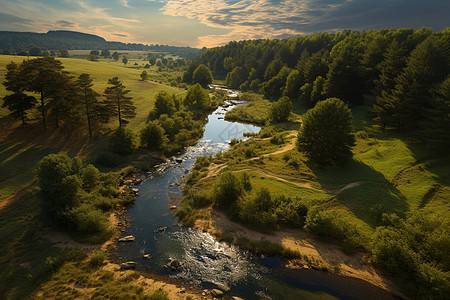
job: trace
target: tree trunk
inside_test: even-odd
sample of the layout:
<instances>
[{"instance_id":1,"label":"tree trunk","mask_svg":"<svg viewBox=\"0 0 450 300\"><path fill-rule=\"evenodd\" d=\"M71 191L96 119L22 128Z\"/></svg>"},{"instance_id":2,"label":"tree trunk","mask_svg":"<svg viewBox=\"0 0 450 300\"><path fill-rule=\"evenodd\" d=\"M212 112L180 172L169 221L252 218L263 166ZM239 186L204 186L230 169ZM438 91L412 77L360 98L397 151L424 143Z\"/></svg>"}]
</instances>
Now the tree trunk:
<instances>
[{"instance_id":1,"label":"tree trunk","mask_svg":"<svg viewBox=\"0 0 450 300\"><path fill-rule=\"evenodd\" d=\"M87 118L89 133L89 137L91 138L92 136L91 121L90 117L89 102L87 98L87 96L85 96L85 100L86 110Z\"/></svg>"},{"instance_id":2,"label":"tree trunk","mask_svg":"<svg viewBox=\"0 0 450 300\"><path fill-rule=\"evenodd\" d=\"M118 99L117 101L118 109L119 125L119 127L122 127L122 122L121 113L120 100Z\"/></svg>"}]
</instances>

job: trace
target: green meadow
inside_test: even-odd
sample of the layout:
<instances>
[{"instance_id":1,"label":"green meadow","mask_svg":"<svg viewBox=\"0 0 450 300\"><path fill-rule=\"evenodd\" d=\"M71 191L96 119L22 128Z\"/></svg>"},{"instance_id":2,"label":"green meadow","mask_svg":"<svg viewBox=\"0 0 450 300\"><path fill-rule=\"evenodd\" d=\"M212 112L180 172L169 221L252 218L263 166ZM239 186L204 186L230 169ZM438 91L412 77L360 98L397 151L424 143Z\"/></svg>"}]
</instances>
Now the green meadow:
<instances>
[{"instance_id":1,"label":"green meadow","mask_svg":"<svg viewBox=\"0 0 450 300\"><path fill-rule=\"evenodd\" d=\"M1 108L2 100L0 100L0 125L2 129L0 135L0 167L3 171L0 175L0 200L10 196L33 183L34 176L33 169L41 158L48 154L62 151L88 159L100 151L104 150L108 143L104 136L96 136L90 140L82 134L77 133L69 137L64 133L54 129L50 120L50 129L45 133L41 130L39 110L35 109L30 112L28 116L30 120L26 129L20 128L20 122L10 117L9 112L6 108ZM83 73L89 73L93 79L94 88L98 93L102 94L107 86L108 79L117 76L130 91L130 95L133 99L137 114L135 118L130 121L128 127L137 133L145 124L148 114L153 107L155 95L160 91L165 91L178 95L183 95L186 90L176 87L169 86L169 82L175 79L183 73L179 70L158 72L158 67L154 66L147 69L142 68L145 62L138 59L136 54L130 58L126 67L120 60L116 62L111 59L104 59L94 62L79 58L59 58L68 72L74 76L78 76ZM5 66L12 61L19 63L28 57L0 55L0 82L4 81L6 71ZM149 80L141 81L139 76L144 69L149 73ZM4 86L0 84L0 99L8 94ZM117 127L117 120L113 119L106 127L112 129ZM139 67L133 64L139 60ZM86 130L85 127L78 130Z\"/></svg>"}]
</instances>

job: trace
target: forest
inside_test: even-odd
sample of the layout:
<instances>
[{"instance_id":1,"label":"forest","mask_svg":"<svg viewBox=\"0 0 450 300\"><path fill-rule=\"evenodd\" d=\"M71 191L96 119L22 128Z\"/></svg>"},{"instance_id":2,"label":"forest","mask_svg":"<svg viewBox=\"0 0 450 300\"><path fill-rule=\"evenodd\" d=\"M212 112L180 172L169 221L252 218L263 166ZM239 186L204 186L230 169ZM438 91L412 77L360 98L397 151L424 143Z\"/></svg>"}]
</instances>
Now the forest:
<instances>
[{"instance_id":1,"label":"forest","mask_svg":"<svg viewBox=\"0 0 450 300\"><path fill-rule=\"evenodd\" d=\"M388 29L357 32L348 30L337 33L317 33L309 36L278 40L252 40L229 43L225 46L209 49L199 57L199 62L208 65L215 77L225 79L227 85L245 91L260 92L269 99L275 100L287 95L292 102L298 102L312 108L318 101L333 97L337 97L352 107L363 104L372 106L372 118L385 130L394 130L411 133L415 137L440 148L448 146L450 139L449 99L450 95L450 33L449 28L437 33L428 28L415 29Z\"/></svg>"}]
</instances>

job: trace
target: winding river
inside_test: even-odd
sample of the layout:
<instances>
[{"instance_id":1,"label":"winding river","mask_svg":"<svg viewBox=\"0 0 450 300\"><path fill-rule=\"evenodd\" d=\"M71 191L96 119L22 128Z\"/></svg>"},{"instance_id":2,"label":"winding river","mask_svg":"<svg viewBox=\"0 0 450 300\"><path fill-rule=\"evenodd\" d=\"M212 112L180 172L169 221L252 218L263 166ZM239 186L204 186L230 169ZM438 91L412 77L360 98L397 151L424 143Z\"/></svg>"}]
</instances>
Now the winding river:
<instances>
[{"instance_id":1,"label":"winding river","mask_svg":"<svg viewBox=\"0 0 450 300\"><path fill-rule=\"evenodd\" d=\"M197 157L227 150L230 138L244 139L243 132L258 132L260 128L252 125L224 121L224 113L237 105L245 104L236 102L233 106L219 108L209 116L203 138L195 145L186 149L183 153L163 164L138 186L139 193L134 205L129 211L130 225L122 235L135 235L135 242L118 244L116 253L121 260L137 262L141 271L167 276L178 279L186 284L193 284L204 289L219 288L226 291L225 294L250 299L270 298L277 299L392 299L387 293L360 280L340 276L316 270L290 270L284 267L284 259L276 258L260 259L232 245L217 241L208 233L178 225L176 218L169 209L170 197L181 195L180 188L177 184L183 176L187 176ZM183 264L179 271L171 271L162 267L167 263L169 258L177 259ZM159 227L168 227L165 231L160 232L155 229ZM151 259L144 259L143 254L151 254Z\"/></svg>"}]
</instances>

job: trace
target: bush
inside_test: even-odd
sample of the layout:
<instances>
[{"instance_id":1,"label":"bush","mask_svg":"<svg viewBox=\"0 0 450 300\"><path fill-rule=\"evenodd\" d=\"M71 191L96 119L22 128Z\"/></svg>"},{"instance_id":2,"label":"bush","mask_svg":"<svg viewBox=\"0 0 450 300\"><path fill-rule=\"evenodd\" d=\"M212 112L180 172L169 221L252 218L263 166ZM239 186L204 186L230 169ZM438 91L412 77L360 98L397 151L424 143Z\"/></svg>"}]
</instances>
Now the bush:
<instances>
[{"instance_id":1,"label":"bush","mask_svg":"<svg viewBox=\"0 0 450 300\"><path fill-rule=\"evenodd\" d=\"M169 300L168 293L160 288L160 289L157 290L150 295L146 295L141 298L144 300Z\"/></svg>"},{"instance_id":2,"label":"bush","mask_svg":"<svg viewBox=\"0 0 450 300\"><path fill-rule=\"evenodd\" d=\"M227 171L223 173L216 179L214 187L214 196L216 201L220 206L227 207L231 205L236 203L240 196L242 195L243 191L242 185L239 179L230 171Z\"/></svg>"},{"instance_id":3,"label":"bush","mask_svg":"<svg viewBox=\"0 0 450 300\"><path fill-rule=\"evenodd\" d=\"M165 134L165 131L158 121L150 121L141 131L140 138L141 136L141 144L145 146L148 150L161 150L165 147L169 140Z\"/></svg>"},{"instance_id":4,"label":"bush","mask_svg":"<svg viewBox=\"0 0 450 300\"><path fill-rule=\"evenodd\" d=\"M50 154L42 159L39 163L37 172L39 184L41 191L40 195L43 201L44 211L51 219L58 220L62 219L62 212L65 210L75 206L79 199L79 193L82 183L80 179L77 175L81 167L81 161L78 159L72 159L65 154Z\"/></svg>"},{"instance_id":5,"label":"bush","mask_svg":"<svg viewBox=\"0 0 450 300\"><path fill-rule=\"evenodd\" d=\"M87 192L91 191L99 184L100 178L100 173L98 169L93 166L93 165L89 164L81 170L81 178L83 187Z\"/></svg>"},{"instance_id":6,"label":"bush","mask_svg":"<svg viewBox=\"0 0 450 300\"><path fill-rule=\"evenodd\" d=\"M287 120L292 110L292 104L289 98L285 96L281 98L277 101L278 102L273 103L270 109L270 119L276 122L283 122Z\"/></svg>"},{"instance_id":7,"label":"bush","mask_svg":"<svg viewBox=\"0 0 450 300\"><path fill-rule=\"evenodd\" d=\"M134 134L128 129L121 127L120 126L117 130L116 129L110 139L110 144L113 151L113 152L124 155L128 155L132 153L135 149L136 147L136 143Z\"/></svg>"},{"instance_id":8,"label":"bush","mask_svg":"<svg viewBox=\"0 0 450 300\"><path fill-rule=\"evenodd\" d=\"M103 251L99 250L94 250L89 260L89 266L96 268L98 268L102 266L104 262L106 255L107 254Z\"/></svg>"},{"instance_id":9,"label":"bush","mask_svg":"<svg viewBox=\"0 0 450 300\"><path fill-rule=\"evenodd\" d=\"M282 133L278 133L278 134L273 135L271 139L270 140L271 143L277 145L284 144L285 142L284 135Z\"/></svg>"},{"instance_id":10,"label":"bush","mask_svg":"<svg viewBox=\"0 0 450 300\"><path fill-rule=\"evenodd\" d=\"M88 204L83 204L67 212L67 216L72 225L78 233L89 234L109 234L108 221L107 217L103 214L101 210L95 208Z\"/></svg>"},{"instance_id":11,"label":"bush","mask_svg":"<svg viewBox=\"0 0 450 300\"><path fill-rule=\"evenodd\" d=\"M329 210L325 211L317 207L313 207L315 208L310 209L306 217L306 222L305 227L313 232L319 236L328 239L335 239L342 240L345 236L342 228L337 225L337 221L339 218L337 212Z\"/></svg>"}]
</instances>

